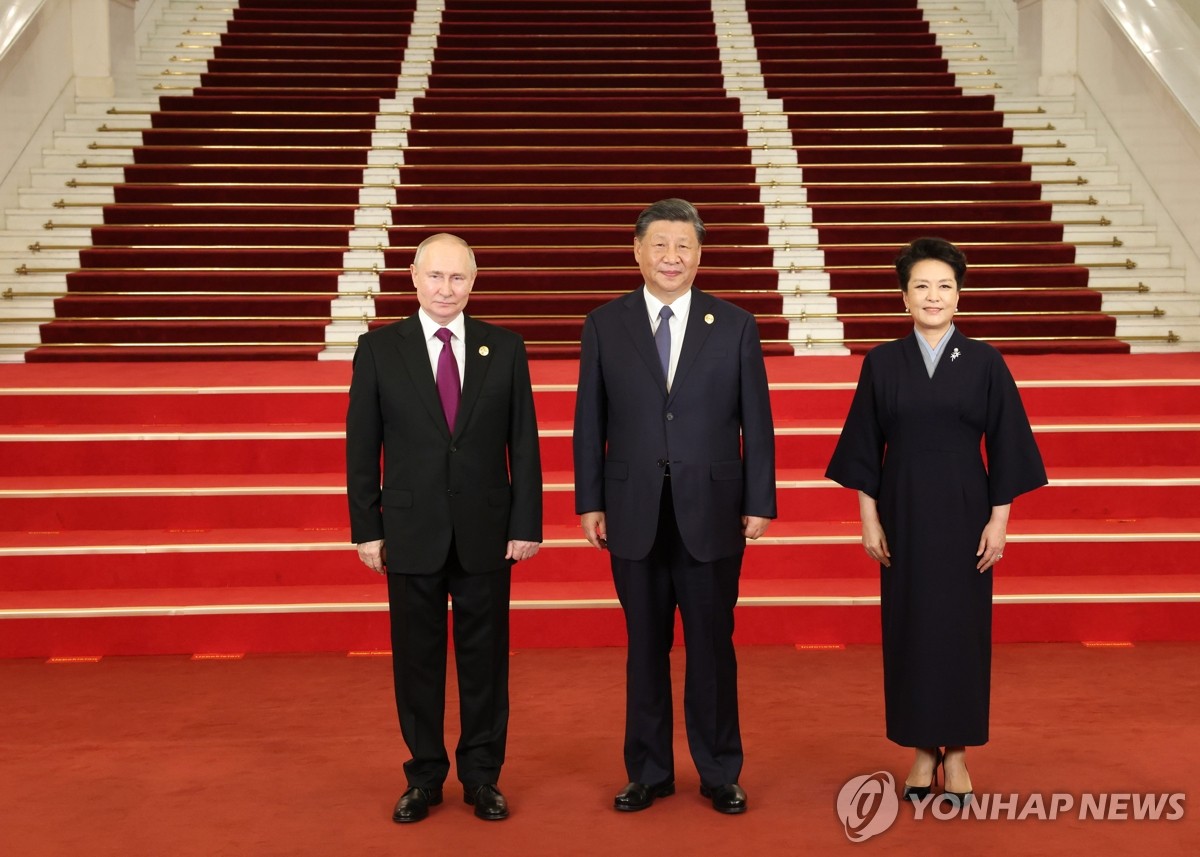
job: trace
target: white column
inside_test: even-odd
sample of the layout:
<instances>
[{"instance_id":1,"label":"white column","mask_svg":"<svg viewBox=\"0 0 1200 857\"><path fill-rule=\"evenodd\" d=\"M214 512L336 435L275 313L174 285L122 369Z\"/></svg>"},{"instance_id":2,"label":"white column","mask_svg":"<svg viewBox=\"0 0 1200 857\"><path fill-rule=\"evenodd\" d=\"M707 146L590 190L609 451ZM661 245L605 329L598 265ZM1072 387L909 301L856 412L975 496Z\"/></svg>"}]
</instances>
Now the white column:
<instances>
[{"instance_id":1,"label":"white column","mask_svg":"<svg viewBox=\"0 0 1200 857\"><path fill-rule=\"evenodd\" d=\"M1023 69L1036 74L1038 95L1070 95L1075 93L1078 64L1078 0L1017 0L1019 40L1018 45L1018 60Z\"/></svg>"},{"instance_id":2,"label":"white column","mask_svg":"<svg viewBox=\"0 0 1200 857\"><path fill-rule=\"evenodd\" d=\"M134 74L134 20L132 0L71 0L72 60L76 95L86 97L110 97L117 93L119 81Z\"/></svg>"}]
</instances>

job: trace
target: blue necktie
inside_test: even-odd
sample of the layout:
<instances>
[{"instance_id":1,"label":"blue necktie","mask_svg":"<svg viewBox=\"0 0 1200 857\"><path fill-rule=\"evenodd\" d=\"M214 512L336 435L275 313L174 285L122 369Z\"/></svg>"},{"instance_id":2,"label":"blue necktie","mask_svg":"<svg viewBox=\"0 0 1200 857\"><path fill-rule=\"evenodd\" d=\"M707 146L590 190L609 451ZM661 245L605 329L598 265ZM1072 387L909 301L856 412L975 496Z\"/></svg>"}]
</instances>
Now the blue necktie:
<instances>
[{"instance_id":1,"label":"blue necktie","mask_svg":"<svg viewBox=\"0 0 1200 857\"><path fill-rule=\"evenodd\" d=\"M659 312L660 322L654 336L655 342L663 372L664 380L668 379L671 347L671 335L669 321L673 314L670 306L663 306Z\"/></svg>"}]
</instances>

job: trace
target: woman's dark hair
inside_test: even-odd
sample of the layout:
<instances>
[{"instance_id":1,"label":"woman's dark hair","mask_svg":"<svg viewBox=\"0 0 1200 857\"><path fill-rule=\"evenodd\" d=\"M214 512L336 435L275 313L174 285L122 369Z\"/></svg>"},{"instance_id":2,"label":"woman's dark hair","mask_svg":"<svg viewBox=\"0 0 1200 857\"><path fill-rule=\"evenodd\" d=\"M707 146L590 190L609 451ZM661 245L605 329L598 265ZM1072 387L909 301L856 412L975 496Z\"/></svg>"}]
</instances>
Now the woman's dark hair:
<instances>
[{"instance_id":1,"label":"woman's dark hair","mask_svg":"<svg viewBox=\"0 0 1200 857\"><path fill-rule=\"evenodd\" d=\"M698 243L703 244L706 234L706 228L697 211L693 205L685 200L677 198L671 198L658 201L648 207L640 213L635 225L635 235L639 240L644 238L650 224L657 221L665 221L688 222L692 224L696 232Z\"/></svg>"},{"instance_id":2,"label":"woman's dark hair","mask_svg":"<svg viewBox=\"0 0 1200 857\"><path fill-rule=\"evenodd\" d=\"M916 263L928 259L934 259L944 262L953 269L957 284L960 289L964 286L967 264L966 256L953 244L943 239L934 237L924 237L915 240L903 249L895 261L895 266L901 290L906 292L912 269Z\"/></svg>"}]
</instances>

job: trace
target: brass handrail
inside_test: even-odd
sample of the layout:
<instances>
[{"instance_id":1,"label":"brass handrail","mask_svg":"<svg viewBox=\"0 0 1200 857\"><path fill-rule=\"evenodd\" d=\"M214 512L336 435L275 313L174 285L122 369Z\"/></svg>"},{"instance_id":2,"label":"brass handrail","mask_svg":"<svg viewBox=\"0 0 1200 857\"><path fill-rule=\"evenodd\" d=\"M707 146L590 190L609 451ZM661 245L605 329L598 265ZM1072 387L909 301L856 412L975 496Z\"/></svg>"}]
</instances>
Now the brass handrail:
<instances>
[{"instance_id":1,"label":"brass handrail","mask_svg":"<svg viewBox=\"0 0 1200 857\"><path fill-rule=\"evenodd\" d=\"M835 166L870 167L968 166L1004 166L1013 165L1051 167L1074 167L1079 165L1072 159L1062 161L982 162L878 162L846 164L752 164L638 164L637 167L662 168L730 169L784 167L801 168ZM106 167L114 169L135 166L158 167L189 167L229 169L245 168L262 169L320 169L341 168L351 171L383 166L375 164L234 163L217 162L202 164L113 164ZM225 181L217 182L142 181L138 182L118 181L83 181L73 178L63 183L65 187L109 187L132 185L205 187L282 186L283 183ZM631 166L624 164L563 163L489 164L485 168L495 171L562 168L573 169ZM288 185L309 188L341 188L348 187L393 188L407 185L383 182L356 181L352 182L295 182ZM462 166L446 164L402 164L398 162L386 166L424 169ZM497 183L479 187L504 187L515 183ZM961 205L963 200L937 201L922 201L922 203L953 202ZM1029 202L1059 202L1055 200L1022 200ZM573 187L578 185L558 182L558 186ZM596 187L619 187L619 185L596 185ZM767 183L757 186L770 188L774 185ZM828 183L828 187L837 187L838 183ZM805 187L801 182L790 186ZM775 202L776 206L791 203ZM869 200L855 204L870 204ZM533 186L526 183L515 186ZM818 203L828 206L835 203ZM914 204L911 200L902 204Z\"/></svg>"},{"instance_id":2,"label":"brass handrail","mask_svg":"<svg viewBox=\"0 0 1200 857\"><path fill-rule=\"evenodd\" d=\"M0 349L64 348L145 348L149 347L192 348L230 347L235 348L284 347L340 348L353 349L358 345L356 341L286 342L101 342L44 343L38 342L0 342ZM1043 342L1107 342L1115 339L1124 342L1156 342L1175 344L1183 341L1180 336L1169 330L1166 334L1148 334L1113 336L1076 335L1072 336L985 337L984 341L995 343ZM784 344L793 346L868 344L892 341L887 338L858 338L806 337L802 339L762 339L763 344ZM526 346L578 346L578 340L526 340Z\"/></svg>"},{"instance_id":3,"label":"brass handrail","mask_svg":"<svg viewBox=\"0 0 1200 857\"><path fill-rule=\"evenodd\" d=\"M388 221L380 224L357 224L360 228L399 229L435 228L441 231L461 228L504 229L527 228L616 229L629 227L623 224L605 223L555 224L539 223L516 223L398 224ZM756 224L716 223L708 221L709 230L720 227L766 227L770 228L871 226L876 227L913 227L916 222L894 221L875 221L869 224L851 222L793 223L789 222ZM170 223L176 227L236 227L243 228L308 226L352 229L350 225L306 223L218 223L203 221ZM1103 216L1094 219L1042 221L971 221L966 225L1054 225L1111 226L1113 222ZM50 231L57 229L89 229L102 226L139 227L159 227L160 223L124 223L120 224L55 222L50 220L43 224L43 229ZM256 203L233 204L225 203L164 203L155 207L190 208L228 207L245 208L279 208L278 204ZM101 202L71 203L61 200L52 205L59 209L71 208L100 207L114 204ZM288 203L289 208L310 208L317 207L358 210L364 206L352 204L322 206L318 204ZM919 226L964 226L962 221L922 221ZM378 207L388 210L399 207L391 204Z\"/></svg>"},{"instance_id":4,"label":"brass handrail","mask_svg":"<svg viewBox=\"0 0 1200 857\"><path fill-rule=\"evenodd\" d=\"M389 291L370 289L325 292L321 291L240 290L100 291L77 292L61 291L20 291L10 287L0 293L0 299L28 298L55 299L68 296L109 297L245 297L249 298L298 296L333 299L338 297L387 298L414 296L411 290ZM813 289L800 287L769 289L726 289L706 290L709 294L734 297L752 295L807 296L825 296L832 297L874 295L895 295L900 291L898 287L879 289ZM1006 294L1027 292L1032 295L1040 294L1044 289L1080 289L1103 293L1149 293L1152 288L1140 281L1135 285L1102 285L1047 287L1032 288L1020 286L972 287L963 291L970 294ZM547 289L543 290L492 290L480 289L474 293L477 297L556 296L611 298L627 294L631 289L591 290Z\"/></svg>"},{"instance_id":5,"label":"brass handrail","mask_svg":"<svg viewBox=\"0 0 1200 857\"><path fill-rule=\"evenodd\" d=\"M96 273L170 272L207 272L230 273L253 272L285 272L408 273L408 267L369 266L293 267L268 266L256 267L215 266L198 266L86 267L33 267L23 264L13 271L18 275L85 272ZM853 270L892 270L892 265L797 265L793 263L786 266L708 266L705 271L714 272L750 271L754 272L771 270L781 273L787 273ZM1005 268L1023 269L1030 268L1115 268L1132 269L1138 266L1131 258L1123 262L1063 263L1000 263L975 265L975 270ZM629 267L605 266L493 266L488 268L488 272L516 272L528 274L533 271L550 272L611 272L628 275Z\"/></svg>"},{"instance_id":6,"label":"brass handrail","mask_svg":"<svg viewBox=\"0 0 1200 857\"><path fill-rule=\"evenodd\" d=\"M378 242L374 245L322 244L105 244L46 244L38 241L26 246L34 254L46 251L115 250L293 250L354 251L407 250L412 248ZM893 242L863 242L843 243L786 241L777 244L709 243L705 247L746 250L844 250L850 248L898 248ZM471 247L476 251L592 251L603 250L628 252L629 248L626 244L599 243L549 244L475 244ZM962 249L995 246L1014 247L1057 245L1076 247L1123 247L1125 243L1115 236L1111 239L1092 241L960 241L955 244ZM258 227L246 226L243 231L251 232ZM173 226L162 226L163 231L169 231ZM335 229L337 227L312 227Z\"/></svg>"},{"instance_id":7,"label":"brass handrail","mask_svg":"<svg viewBox=\"0 0 1200 857\"><path fill-rule=\"evenodd\" d=\"M984 341L993 343L1042 342L1051 342L1070 341L1077 342L1118 340L1124 342L1164 342L1170 344L1175 344L1183 340L1180 336L1169 330L1166 334L1143 334L1139 335L1105 336L1072 335L1062 336L996 337L985 337ZM870 344L884 343L893 340L886 338L829 338L807 337L803 340L789 340L794 343L803 343L807 345Z\"/></svg>"},{"instance_id":8,"label":"brass handrail","mask_svg":"<svg viewBox=\"0 0 1200 857\"><path fill-rule=\"evenodd\" d=\"M118 150L180 148L203 150L340 151L374 151L439 152L459 150L516 151L546 150L555 152L573 148L624 151L648 149L677 151L691 149L719 149L723 151L796 151L806 149L826 149L851 150L884 148L897 150L914 149L936 149L968 147L987 150L1020 148L1027 149L1066 148L1066 144L1057 139L1054 143L1008 144L990 143L939 143L852 144L802 145L774 145L768 142L752 145L723 146L719 145L673 146L651 144L645 145L500 145L478 144L433 146L417 145L255 145L244 143L212 144L157 144L153 146L126 144L111 144L89 143L87 148L93 150ZM192 162L154 162L154 166L189 166ZM114 164L96 164L91 166L103 167L124 166L130 165L123 162Z\"/></svg>"},{"instance_id":9,"label":"brass handrail","mask_svg":"<svg viewBox=\"0 0 1200 857\"><path fill-rule=\"evenodd\" d=\"M634 132L660 131L664 132L695 131L765 132L776 131L787 133L812 130L827 131L878 131L897 130L907 132L931 132L953 130L1003 130L1027 132L1052 131L1059 130L1052 122L1041 125L1017 126L905 126L901 128L866 126L822 126L818 128L780 128L775 126L761 125L753 127L740 126L716 129L699 125L689 127L677 126L663 127L645 126L614 128L567 125L559 127L536 127L480 130L477 126L447 127L420 129L395 129L394 133L416 130L423 132L472 131L483 133L509 132L615 130ZM377 129L285 127L274 125L270 127L219 126L171 126L167 128L154 128L150 126L113 126L103 123L94 130L98 133L139 133L146 131L199 132L290 133L372 133ZM485 113L465 111L452 115L465 117L504 115L508 116L543 115L565 116L582 115L595 118L595 113L580 114L567 112L543 113ZM253 111L218 111L232 115L298 115L293 112ZM660 114L620 112L621 116L642 115L658 117ZM358 114L343 112L338 115L397 115L393 114ZM819 115L814 113L795 114L783 113L775 115ZM431 112L421 112L424 117ZM767 115L760 112L751 115Z\"/></svg>"},{"instance_id":10,"label":"brass handrail","mask_svg":"<svg viewBox=\"0 0 1200 857\"><path fill-rule=\"evenodd\" d=\"M323 315L207 315L101 316L48 316L0 317L0 324L43 324L58 321L99 323L170 322L194 323L199 322L319 322L328 324L338 320L350 321L348 317ZM1119 310L1094 310L960 311L955 314L955 318L1008 318L1105 316L1120 317L1165 317L1167 312L1156 306L1151 309ZM909 317L905 311L802 313L757 313L757 318L803 321L815 319L892 319ZM560 321L565 320L583 321L587 313L489 313L472 313L473 318L484 320ZM393 321L407 318L407 315L363 315L352 320L359 321Z\"/></svg>"},{"instance_id":11,"label":"brass handrail","mask_svg":"<svg viewBox=\"0 0 1200 857\"><path fill-rule=\"evenodd\" d=\"M438 116L442 115L459 116L485 115L490 116L553 115L573 115L569 112L521 110L492 112L472 111L459 112L403 110L384 111L343 111L339 115L403 116L422 115ZM743 116L779 115L790 116L794 115L813 116L831 115L844 116L926 115L947 112L935 110L879 110L871 111L849 110L813 111L765 111L760 109L741 111ZM153 115L163 111L138 109L134 110L112 107L106 111L106 115ZM1006 116L1021 115L1047 115L1046 108L1039 106L1035 108L1008 109L1003 111ZM272 115L297 113L302 111L262 111L228 111L232 115ZM620 111L622 115L660 115L650 111ZM714 111L679 111L685 113L709 114ZM994 113L994 110L964 111Z\"/></svg>"}]
</instances>

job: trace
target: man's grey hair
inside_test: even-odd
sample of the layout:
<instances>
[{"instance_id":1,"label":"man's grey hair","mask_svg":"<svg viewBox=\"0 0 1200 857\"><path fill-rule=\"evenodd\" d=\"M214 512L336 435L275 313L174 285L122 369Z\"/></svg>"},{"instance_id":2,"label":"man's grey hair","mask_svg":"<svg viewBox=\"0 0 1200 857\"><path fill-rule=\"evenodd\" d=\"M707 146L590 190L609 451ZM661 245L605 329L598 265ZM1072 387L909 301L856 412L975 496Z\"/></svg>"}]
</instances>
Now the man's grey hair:
<instances>
[{"instance_id":1,"label":"man's grey hair","mask_svg":"<svg viewBox=\"0 0 1200 857\"><path fill-rule=\"evenodd\" d=\"M461 238L450 233L439 233L430 236L425 239L417 246L412 265L419 267L423 250L429 245L436 242L447 240L454 242L465 248L467 251L471 272L476 273L478 269L474 253L468 242Z\"/></svg>"}]
</instances>

